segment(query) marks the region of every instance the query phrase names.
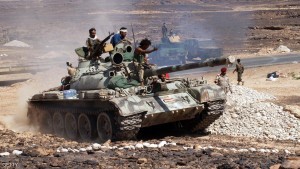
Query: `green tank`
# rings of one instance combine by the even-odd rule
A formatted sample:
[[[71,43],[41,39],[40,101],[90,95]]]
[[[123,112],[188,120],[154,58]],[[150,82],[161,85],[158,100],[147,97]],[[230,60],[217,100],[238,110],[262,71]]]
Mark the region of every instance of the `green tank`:
[[[131,139],[135,138],[140,129],[146,127],[169,123],[179,123],[188,130],[193,131],[203,130],[216,120],[224,112],[225,93],[220,87],[214,84],[208,84],[203,78],[197,79],[188,79],[180,78],[168,79],[163,82],[157,79],[157,75],[202,67],[216,66],[228,64],[234,62],[234,58],[220,58],[207,60],[203,62],[186,64],[159,68],[146,69],[144,74],[145,86],[141,86],[138,80],[137,72],[132,61],[134,48],[129,41],[123,41],[116,46],[106,61],[95,59],[89,60],[81,59],[78,64],[75,74],[70,78],[69,84],[69,90],[59,91],[49,91],[36,94],[31,97],[28,101],[28,117],[33,125],[38,125],[41,131],[67,137],[71,139],[90,140],[96,139],[100,142],[104,142],[108,140],[118,140]]]

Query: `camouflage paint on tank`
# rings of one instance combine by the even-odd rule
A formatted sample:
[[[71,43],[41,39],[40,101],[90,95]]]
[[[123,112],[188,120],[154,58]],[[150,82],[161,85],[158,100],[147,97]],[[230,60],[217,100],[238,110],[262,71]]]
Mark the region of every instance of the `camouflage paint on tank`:
[[[200,102],[203,103],[213,101],[226,99],[226,95],[223,89],[218,86],[214,84],[211,85],[205,85],[194,87],[189,88],[188,90],[191,95]]]
[[[122,116],[128,116],[140,113],[145,113],[145,121],[143,121],[143,126],[148,126],[160,123],[166,123],[179,120],[189,119],[194,117],[196,113],[202,109],[203,105],[199,104],[199,102],[194,99],[189,93],[185,92],[181,93],[177,93],[175,94],[171,93],[164,95],[160,95],[151,97],[147,96],[132,96],[112,99],[110,102],[114,103],[119,110],[119,114]]]

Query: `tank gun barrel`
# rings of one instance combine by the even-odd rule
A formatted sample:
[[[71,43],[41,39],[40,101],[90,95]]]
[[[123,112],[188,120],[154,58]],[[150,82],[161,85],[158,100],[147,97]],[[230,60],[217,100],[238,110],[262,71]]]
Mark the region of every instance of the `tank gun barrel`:
[[[144,75],[144,77],[148,77],[163,74],[168,73],[175,72],[192,69],[204,67],[210,67],[222,65],[229,64],[231,64],[235,62],[235,57],[231,56],[230,56],[226,58],[215,58],[207,60],[203,62],[191,63],[180,65],[170,66],[157,69],[149,69],[145,70]]]

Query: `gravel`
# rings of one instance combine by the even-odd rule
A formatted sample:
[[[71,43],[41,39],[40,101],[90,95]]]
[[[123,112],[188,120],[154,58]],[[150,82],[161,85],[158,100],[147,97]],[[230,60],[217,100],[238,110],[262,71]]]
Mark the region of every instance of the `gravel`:
[[[272,103],[276,98],[269,94],[262,93],[252,89],[242,86],[237,86],[233,85],[233,93],[227,96],[227,101],[225,111],[223,115],[210,126],[207,130],[214,134],[259,138],[269,139],[276,140],[290,140],[298,142],[300,141],[300,120],[290,113],[283,110],[283,107]]]

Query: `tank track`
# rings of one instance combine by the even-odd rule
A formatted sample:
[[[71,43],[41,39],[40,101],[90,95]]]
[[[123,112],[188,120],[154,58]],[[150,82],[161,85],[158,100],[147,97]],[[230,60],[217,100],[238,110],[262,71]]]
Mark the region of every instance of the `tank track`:
[[[139,113],[141,114],[137,114],[125,117],[119,117],[117,127],[116,125],[115,138],[113,139],[119,140],[136,139],[136,136],[139,131],[141,127],[142,119],[144,115],[143,113]]]
[[[142,121],[145,113],[141,113],[129,116],[120,116],[116,114],[118,113],[108,113],[110,112],[114,112],[118,111],[118,110],[111,108],[110,109],[102,110],[102,112],[105,112],[111,116],[113,121],[112,120],[113,126],[113,131],[114,133],[112,139],[115,140],[122,140],[135,139],[137,134],[139,131],[141,127]],[[60,111],[65,112],[60,109],[54,108],[47,107],[38,105],[34,105],[35,109],[31,108],[30,112],[28,115],[29,120],[33,123],[38,124],[36,125],[44,125],[38,119],[38,118],[34,119],[31,117],[37,117],[40,113],[41,112],[45,111],[50,112]],[[97,117],[100,111],[91,110],[86,112],[85,113],[85,114],[90,115]],[[73,109],[69,109],[68,112],[72,112],[77,115],[79,115],[79,112]],[[53,131],[49,132],[44,132],[46,133],[53,133]],[[42,128],[40,128],[43,133],[43,127],[41,126]]]
[[[224,111],[225,105],[225,101],[221,100],[223,101],[219,101],[211,102],[206,104],[205,111],[201,113],[194,119],[197,122],[194,125],[191,130],[192,132],[201,131],[205,130],[205,129],[222,115]]]

